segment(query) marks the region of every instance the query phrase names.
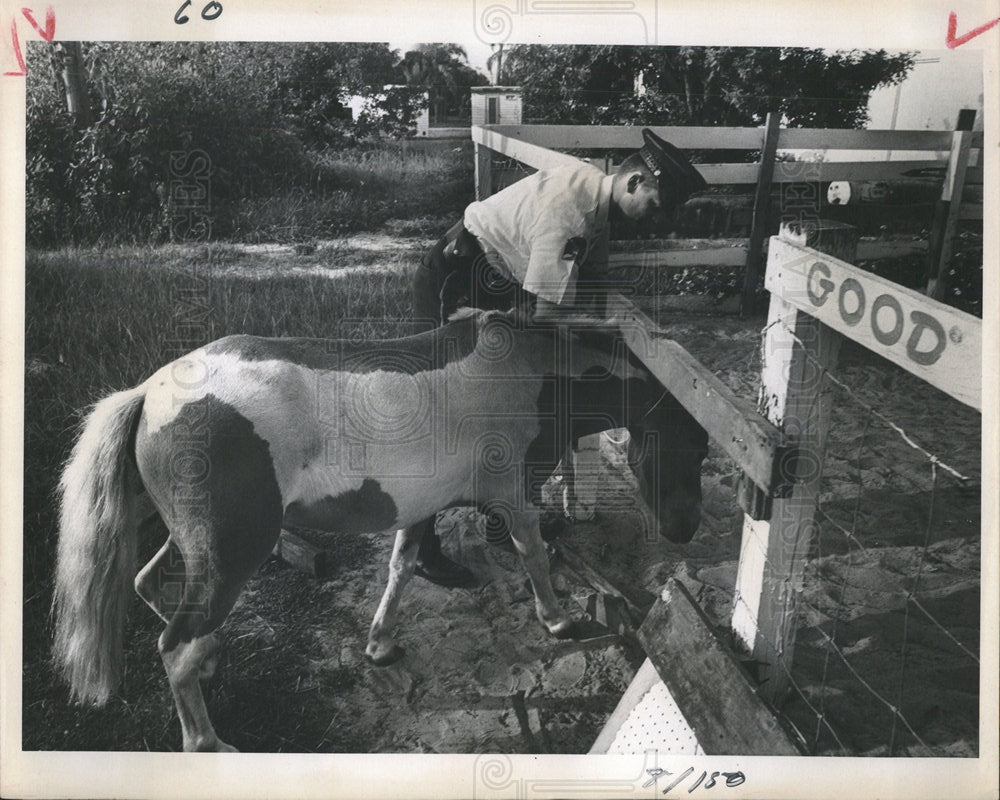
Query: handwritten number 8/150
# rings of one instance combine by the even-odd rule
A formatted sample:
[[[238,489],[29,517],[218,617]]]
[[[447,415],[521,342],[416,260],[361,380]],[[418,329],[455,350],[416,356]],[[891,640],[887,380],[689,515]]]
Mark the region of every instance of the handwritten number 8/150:
[[[223,10],[222,4],[214,0],[206,5],[202,10],[201,15],[202,19],[209,21],[217,19],[221,14]],[[192,4],[192,0],[186,0],[174,15],[174,22],[179,25],[185,24],[189,21],[189,17],[183,12]]]
[[[716,779],[721,775],[725,780],[726,788],[736,788],[745,782],[746,776],[742,771],[730,772],[713,771],[710,777],[708,771],[703,771],[691,787],[687,790],[689,794],[695,791],[708,777],[708,781],[703,784],[703,789],[713,789],[716,785]],[[658,778],[669,776],[673,773],[659,767],[645,770],[651,778],[642,785],[644,789],[658,783]],[[674,780],[661,793],[666,795],[693,774],[695,767],[689,767]]]

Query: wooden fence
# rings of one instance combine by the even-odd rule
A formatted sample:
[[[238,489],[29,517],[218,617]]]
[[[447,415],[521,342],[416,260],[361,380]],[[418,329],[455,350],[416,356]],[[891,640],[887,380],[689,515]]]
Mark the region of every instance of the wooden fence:
[[[852,265],[858,254],[858,236],[851,226],[820,222],[818,202],[769,241],[766,286],[771,295],[759,407],[736,395],[623,296],[608,304],[631,350],[688,409],[744,473],[736,497],[745,514],[731,630],[761,668],[755,685],[679,584],[668,585],[638,632],[650,661],[706,753],[783,754],[798,752],[799,744],[769,715],[765,701],[779,701],[786,689],[794,647],[796,595],[814,525],[828,404],[814,367],[834,368],[841,336],[850,337],[977,409],[981,409],[981,321],[920,294],[887,282]],[[982,149],[982,135],[970,132],[800,130],[779,128],[773,114],[764,128],[653,128],[680,148],[760,150],[757,164],[698,164],[709,184],[753,184],[756,188],[753,227],[745,251],[747,287],[754,288],[767,236],[767,200],[774,182],[791,186],[836,180],[863,180],[937,176],[942,180],[942,198],[936,210],[938,250],[930,249],[930,278],[939,278],[959,219],[982,217],[982,208],[963,201],[963,185],[983,181],[982,167],[971,165],[973,149]],[[641,145],[641,131],[633,127],[475,126],[477,198],[490,195],[495,153],[538,169],[559,165],[576,157],[552,148],[583,150],[634,149]],[[881,162],[777,161],[778,151],[806,149],[915,151],[926,158]],[[603,752],[656,677],[648,663],[617,708],[594,748]],[[724,250],[656,250],[640,254],[660,266],[732,263],[731,246]],[[618,252],[618,263],[635,263],[636,254]]]
[[[741,310],[753,311],[754,292],[760,278],[766,238],[776,230],[778,221],[768,218],[772,186],[783,187],[783,221],[818,219],[823,205],[818,184],[841,181],[941,180],[942,187],[927,255],[928,293],[942,297],[955,233],[961,219],[982,219],[982,132],[966,131],[901,131],[781,128],[778,114],[769,114],[763,128],[651,126],[652,130],[681,149],[758,151],[757,163],[712,163],[696,165],[709,184],[755,186],[752,225],[748,240],[710,245],[702,241],[695,252],[680,243],[656,242],[640,252],[613,242],[609,264],[675,268],[695,264],[707,266],[745,265]],[[470,129],[476,152],[475,182],[477,200],[489,196],[502,172],[492,165],[497,154],[537,170],[572,162],[576,157],[561,151],[629,151],[642,146],[641,128],[630,126],[490,125]],[[882,152],[893,159],[845,161],[816,160],[815,154],[829,151]],[[602,157],[591,161],[609,173],[621,159]],[[874,257],[880,248],[861,245],[859,258]],[[787,160],[808,153],[813,160]],[[971,127],[967,114],[960,122]],[[971,199],[964,200],[967,186]],[[900,153],[911,157],[901,161]]]
[[[680,713],[678,741],[694,738],[707,754],[788,755],[803,746],[767,709],[780,703],[789,688],[795,644],[797,604],[806,558],[816,531],[815,519],[831,399],[828,384],[817,377],[835,371],[841,338],[848,337],[971,407],[982,411],[982,323],[979,319],[851,265],[857,241],[856,231],[846,224],[822,222],[805,231],[798,226],[786,226],[770,242],[765,283],[771,297],[762,355],[761,384],[756,412],[736,397],[722,405],[702,367],[639,312],[630,313],[624,297],[614,309],[630,348],[706,427],[746,474],[739,498],[744,519],[730,630],[756,670],[752,679],[739,667],[737,654],[715,633],[694,601],[677,582],[670,582],[638,632],[649,658],[602,732],[592,752],[609,752],[621,727],[664,709],[645,710],[649,689],[661,681]]]
[[[770,243],[765,284],[771,298],[763,348],[759,411],[787,437],[784,462],[778,467],[789,490],[774,498],[767,514],[745,517],[731,629],[761,666],[762,694],[774,701],[787,691],[794,649],[796,600],[806,556],[816,532],[815,515],[829,416],[829,385],[817,376],[834,373],[842,337],[848,337],[972,408],[982,411],[982,320],[851,265],[857,237],[850,226],[834,225],[806,231],[784,228]]]

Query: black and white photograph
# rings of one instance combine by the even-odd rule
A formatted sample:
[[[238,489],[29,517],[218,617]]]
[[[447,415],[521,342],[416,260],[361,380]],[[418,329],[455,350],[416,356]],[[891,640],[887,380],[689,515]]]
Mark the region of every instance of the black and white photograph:
[[[2,251],[2,750],[3,797],[996,797],[998,777],[998,308],[997,173],[1000,5],[990,2],[695,5],[651,0],[465,0],[365,6],[176,1],[3,7]]]

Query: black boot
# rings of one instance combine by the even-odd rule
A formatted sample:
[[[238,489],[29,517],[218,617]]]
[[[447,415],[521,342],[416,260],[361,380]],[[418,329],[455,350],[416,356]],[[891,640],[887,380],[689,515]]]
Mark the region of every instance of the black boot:
[[[449,588],[475,585],[476,579],[472,572],[465,567],[453,561],[444,555],[441,549],[440,538],[433,530],[433,519],[421,538],[417,556],[414,574],[443,587]]]

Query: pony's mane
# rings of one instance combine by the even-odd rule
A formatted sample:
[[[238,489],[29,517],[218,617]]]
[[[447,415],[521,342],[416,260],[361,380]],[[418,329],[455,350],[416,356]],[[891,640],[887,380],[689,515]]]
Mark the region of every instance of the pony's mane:
[[[505,324],[528,333],[554,335],[590,349],[606,354],[610,362],[617,358],[625,358],[626,370],[646,381],[654,378],[642,362],[626,347],[620,333],[619,320],[612,318],[604,319],[585,315],[569,318],[558,318],[539,322],[533,320],[529,312],[519,308],[504,311],[479,309],[475,307],[464,306],[459,308],[448,317],[447,323],[457,323],[464,320],[471,320],[478,330],[491,323]]]

